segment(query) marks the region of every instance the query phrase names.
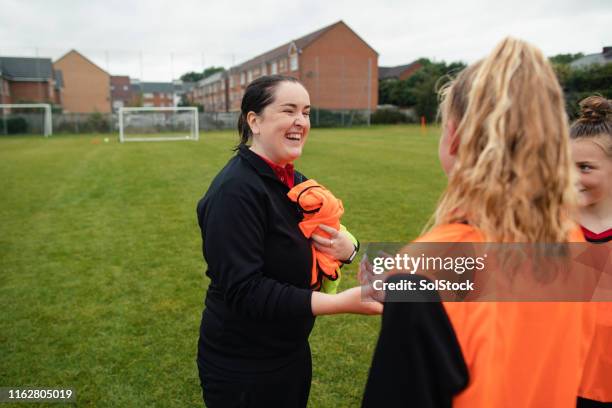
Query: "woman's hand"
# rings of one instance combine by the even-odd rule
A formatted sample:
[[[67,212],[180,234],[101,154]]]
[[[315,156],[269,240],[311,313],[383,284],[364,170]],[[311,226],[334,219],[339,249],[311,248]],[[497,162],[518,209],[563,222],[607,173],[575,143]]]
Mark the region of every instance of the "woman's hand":
[[[383,310],[383,304],[372,299],[367,295],[368,287],[357,286],[334,295],[317,292],[313,292],[311,302],[311,306],[313,315],[325,315],[347,313],[369,315],[374,315],[381,314]],[[365,298],[361,295],[365,293]]]
[[[381,314],[383,310],[383,304],[374,300],[368,295],[369,291],[369,287],[365,287],[357,286],[344,291],[338,294],[341,299],[347,309],[347,313],[371,315]]]
[[[318,251],[325,253],[340,261],[344,261],[349,259],[355,249],[355,247],[351,239],[346,232],[337,230],[324,224],[320,224],[319,228],[329,234],[329,239],[316,234],[312,234],[313,244]]]

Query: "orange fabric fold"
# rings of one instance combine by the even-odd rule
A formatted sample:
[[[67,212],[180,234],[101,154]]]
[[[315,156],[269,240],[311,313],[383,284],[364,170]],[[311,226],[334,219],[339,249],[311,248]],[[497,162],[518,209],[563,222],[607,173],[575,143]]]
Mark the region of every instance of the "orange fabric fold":
[[[612,302],[601,302],[596,304],[596,308],[597,317],[594,338],[589,350],[579,392],[579,396],[601,402],[612,403]]]
[[[287,193],[288,197],[297,204],[303,215],[303,219],[299,224],[300,229],[306,238],[310,238],[315,233],[326,238],[330,238],[330,235],[318,227],[322,223],[338,230],[340,229],[340,219],[344,212],[342,201],[338,199],[328,190],[323,186],[312,179],[310,179],[295,186]],[[336,280],[338,277],[337,271],[341,264],[341,262],[326,254],[317,250],[311,243],[313,258],[313,264],[310,283],[312,288],[319,288],[321,283],[322,278],[319,272],[331,280]]]

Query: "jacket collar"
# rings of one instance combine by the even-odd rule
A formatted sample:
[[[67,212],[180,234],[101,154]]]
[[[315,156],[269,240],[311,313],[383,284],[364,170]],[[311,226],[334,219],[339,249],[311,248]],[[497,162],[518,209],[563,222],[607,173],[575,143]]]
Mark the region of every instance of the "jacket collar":
[[[288,189],[289,189],[284,183],[280,181],[270,166],[258,155],[249,149],[249,146],[245,145],[240,145],[238,148],[238,155],[250,164],[261,177],[268,177],[273,179]],[[295,169],[294,171],[294,184],[297,185],[309,179]]]
[[[276,180],[282,184],[270,166],[258,155],[249,149],[249,146],[245,145],[240,145],[238,148],[238,155],[247,161],[256,171],[260,176],[270,177]]]

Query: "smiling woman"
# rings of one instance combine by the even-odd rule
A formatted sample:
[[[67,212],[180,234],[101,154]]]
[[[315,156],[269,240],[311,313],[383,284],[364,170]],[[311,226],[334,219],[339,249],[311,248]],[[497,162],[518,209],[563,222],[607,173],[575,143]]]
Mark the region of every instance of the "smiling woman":
[[[253,140],[251,150],[263,157],[281,166],[285,166],[301,156],[302,150],[310,129],[309,115],[310,111],[310,102],[308,94],[302,85],[296,82],[284,81],[277,86],[274,102],[269,105],[264,114],[259,115],[252,111],[247,114],[246,120],[253,133],[259,136]]]
[[[197,359],[204,400],[208,407],[306,407],[311,383],[311,355],[308,340],[316,315],[342,313],[374,314],[383,311],[379,302],[361,302],[361,290],[358,286],[338,294],[321,293],[317,285],[313,286],[313,246],[340,262],[353,258],[355,249],[347,233],[319,226],[331,236],[325,239],[312,234],[313,243],[304,235],[299,225],[303,218],[298,206],[287,196],[291,188],[306,181],[306,177],[294,169],[293,161],[300,157],[310,129],[309,113],[310,103],[308,92],[295,78],[274,75],[261,77],[249,83],[242,101],[238,127],[241,137],[236,154],[216,176],[197,209],[202,236],[204,257],[208,265],[207,274],[210,279],[201,325]]]

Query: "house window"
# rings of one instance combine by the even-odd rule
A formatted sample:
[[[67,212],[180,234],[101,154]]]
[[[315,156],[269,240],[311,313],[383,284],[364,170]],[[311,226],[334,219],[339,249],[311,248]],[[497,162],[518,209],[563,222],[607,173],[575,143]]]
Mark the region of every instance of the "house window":
[[[287,65],[286,58],[282,58],[279,62],[279,71],[281,72],[285,72],[287,68],[286,65]]]
[[[124,91],[128,91],[128,86],[126,85],[124,85],[123,88]]]
[[[261,65],[261,74],[262,76],[267,74],[266,71],[266,65],[267,64],[263,63]]]
[[[290,55],[290,67],[291,71],[297,71],[298,69],[298,57],[297,53]]]
[[[241,72],[240,77],[240,84],[243,85],[244,85],[246,80],[246,76],[245,72]]]
[[[235,84],[234,81],[234,76],[232,75],[230,75],[229,82],[229,87],[232,88],[233,88]]]
[[[111,87],[111,91],[114,91],[115,90],[115,86],[113,85],[111,85],[110,89]]]
[[[275,60],[271,65],[271,73],[272,75],[276,75],[278,72],[278,64]]]
[[[146,98],[153,98],[153,93],[143,93],[143,97]]]
[[[249,84],[252,81],[253,77],[253,73],[250,69],[247,74],[247,80]]]

